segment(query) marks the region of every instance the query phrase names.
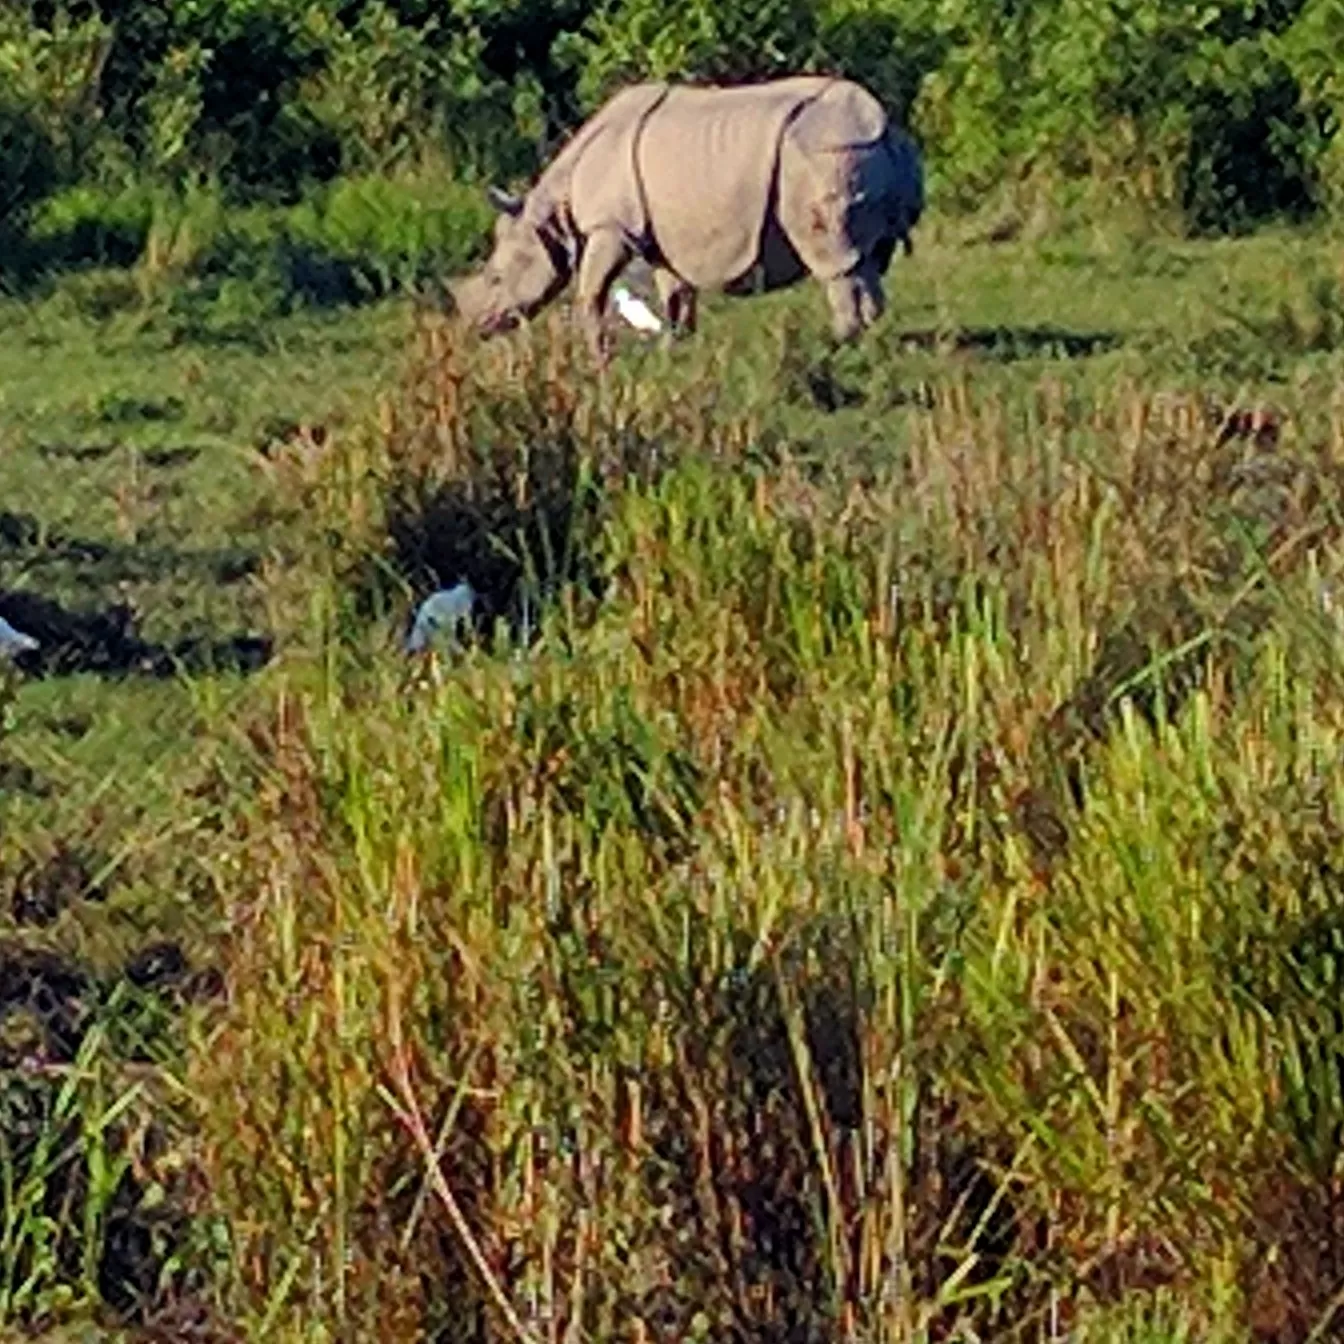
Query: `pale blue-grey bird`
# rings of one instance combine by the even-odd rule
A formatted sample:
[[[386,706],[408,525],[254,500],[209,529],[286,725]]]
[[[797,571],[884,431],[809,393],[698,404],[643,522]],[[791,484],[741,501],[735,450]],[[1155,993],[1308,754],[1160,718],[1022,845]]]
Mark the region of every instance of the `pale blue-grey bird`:
[[[461,626],[470,620],[476,595],[468,582],[462,581],[451,588],[437,591],[424,600],[419,607],[410,633],[405,644],[406,652],[411,653],[424,651],[446,635],[452,640]]]

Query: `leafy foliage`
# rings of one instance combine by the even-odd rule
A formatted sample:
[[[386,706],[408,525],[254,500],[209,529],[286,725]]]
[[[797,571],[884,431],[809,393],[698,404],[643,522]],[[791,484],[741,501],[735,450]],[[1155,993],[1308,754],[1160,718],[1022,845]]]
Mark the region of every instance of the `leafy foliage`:
[[[771,0],[755,4],[686,0],[515,0],[503,5],[457,0],[436,7],[421,0],[195,0],[167,7],[144,0],[102,0],[78,21],[60,4],[8,9],[0,30],[0,69],[7,70],[0,186],[14,205],[29,201],[56,181],[129,169],[171,183],[202,173],[241,195],[293,199],[308,186],[342,174],[381,172],[445,154],[456,176],[529,174],[561,136],[619,84],[639,77],[736,81],[801,70],[844,72],[870,83],[899,117],[912,116],[929,152],[931,175],[944,202],[975,206],[1007,182],[1026,179],[1052,192],[1076,182],[1182,213],[1196,229],[1235,228],[1267,216],[1306,214],[1340,190],[1339,0],[1057,0],[1022,6],[999,0]]]

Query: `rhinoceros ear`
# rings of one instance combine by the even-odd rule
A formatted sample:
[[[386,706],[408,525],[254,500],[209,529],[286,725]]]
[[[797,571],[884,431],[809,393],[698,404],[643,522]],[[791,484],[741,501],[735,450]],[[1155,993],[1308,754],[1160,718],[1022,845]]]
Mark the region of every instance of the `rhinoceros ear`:
[[[492,184],[487,187],[487,196],[494,208],[501,213],[515,216],[519,214],[523,207],[522,199]]]

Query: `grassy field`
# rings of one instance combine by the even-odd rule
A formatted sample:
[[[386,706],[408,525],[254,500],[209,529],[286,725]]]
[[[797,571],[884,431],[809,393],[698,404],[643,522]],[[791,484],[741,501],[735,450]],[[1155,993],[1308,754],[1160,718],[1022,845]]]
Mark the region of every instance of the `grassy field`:
[[[1340,632],[1334,621],[1344,462],[1344,276],[1331,240],[1304,232],[1200,243],[1107,227],[997,243],[945,223],[892,269],[890,316],[864,345],[829,355],[816,292],[706,305],[700,336],[670,351],[628,342],[609,382],[597,384],[560,326],[476,351],[406,302],[180,330],[113,276],[74,278],[38,302],[0,304],[0,614],[44,641],[0,686],[0,1119],[0,1325],[84,1337],[316,1340],[836,1339],[1307,1340],[1344,1329],[1344,1096]],[[479,639],[457,656],[411,661],[396,647],[415,597],[464,576],[484,595]]]

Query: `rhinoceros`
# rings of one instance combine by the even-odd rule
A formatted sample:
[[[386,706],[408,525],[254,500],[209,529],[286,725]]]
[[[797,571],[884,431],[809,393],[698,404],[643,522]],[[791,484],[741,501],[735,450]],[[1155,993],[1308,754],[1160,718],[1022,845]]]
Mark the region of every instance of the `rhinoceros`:
[[[449,286],[456,309],[483,336],[510,329],[551,303],[577,274],[576,310],[600,364],[609,353],[603,318],[611,282],[633,258],[651,266],[657,291],[674,331],[694,330],[696,291],[708,289],[740,294],[789,287],[810,273],[825,287],[837,339],[850,340],[877,319],[884,307],[882,281],[898,243],[910,253],[910,233],[925,208],[920,151],[865,87],[844,78],[802,75],[723,89],[645,82],[623,88],[580,127],[521,199],[492,186],[488,193],[497,213],[492,254],[478,272]]]

